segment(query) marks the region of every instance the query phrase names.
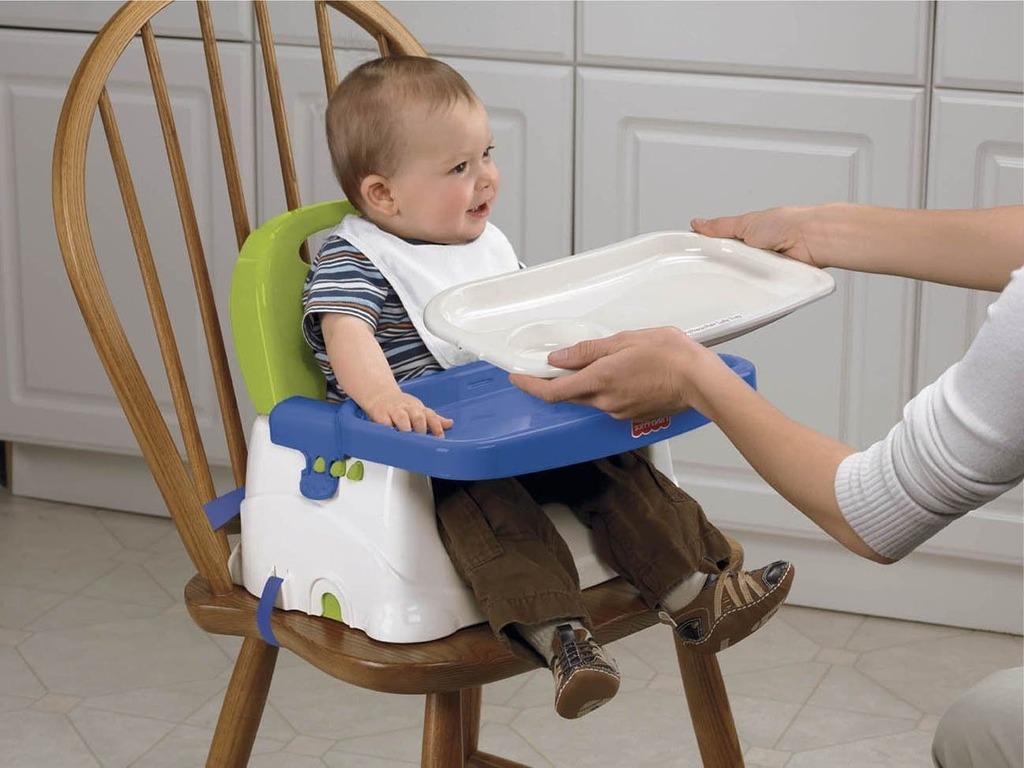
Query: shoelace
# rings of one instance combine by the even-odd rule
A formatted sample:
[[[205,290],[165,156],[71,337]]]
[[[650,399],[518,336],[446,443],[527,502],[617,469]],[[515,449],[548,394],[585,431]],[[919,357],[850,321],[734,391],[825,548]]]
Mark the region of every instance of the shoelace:
[[[754,602],[755,598],[751,593],[752,592],[759,598],[764,596],[765,592],[754,578],[747,571],[730,572],[719,577],[715,586],[714,605],[715,619],[717,620],[723,613],[724,596],[727,593],[733,605],[740,606]],[[737,586],[742,599],[737,594]]]
[[[579,641],[570,625],[559,625],[558,630],[561,648],[558,654],[560,665],[562,671],[569,669],[576,665],[588,665],[593,664],[598,660],[592,644],[589,640]]]

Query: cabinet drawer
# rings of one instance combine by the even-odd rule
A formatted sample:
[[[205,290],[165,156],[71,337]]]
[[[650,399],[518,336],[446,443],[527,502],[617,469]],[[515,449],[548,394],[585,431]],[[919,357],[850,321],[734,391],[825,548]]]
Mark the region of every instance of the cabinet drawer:
[[[571,61],[574,49],[574,27],[573,4],[564,0],[493,0],[486,2],[466,2],[462,0],[393,0],[383,3],[415,37],[430,55],[450,55],[554,62]],[[312,4],[269,3],[277,41],[304,45],[317,45],[318,41]],[[373,42],[359,27],[339,13],[331,11],[330,18],[335,46],[373,50]]]
[[[928,41],[931,30],[930,4],[919,2],[654,2],[639,0],[632,2],[585,2],[580,4],[579,56],[581,63],[742,74],[750,74],[902,84],[925,84],[927,65]]]
[[[12,0],[0,0],[0,26],[25,27],[40,29],[97,32],[124,3],[111,0],[95,0],[88,2],[77,0],[52,0],[45,2],[28,2]],[[161,10],[152,23],[157,36],[201,38],[196,5],[194,0],[180,0]],[[250,40],[252,32],[251,4],[240,2],[215,2],[210,4],[214,25],[219,40]]]
[[[935,85],[943,87],[996,90],[1021,92],[1024,88],[1024,2],[992,2],[985,0],[966,2],[952,2],[944,0],[938,3],[935,47]]]

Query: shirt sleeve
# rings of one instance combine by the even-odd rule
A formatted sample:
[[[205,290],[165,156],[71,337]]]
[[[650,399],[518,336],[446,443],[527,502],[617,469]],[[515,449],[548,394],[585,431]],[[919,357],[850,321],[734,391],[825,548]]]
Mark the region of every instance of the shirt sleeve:
[[[320,320],[322,313],[338,313],[357,317],[376,330],[389,289],[389,284],[371,260],[344,239],[333,236],[325,242],[307,275],[303,292],[303,310],[302,331],[307,342],[316,351],[325,350]]]
[[[900,559],[958,517],[1005,493],[1024,478],[1024,268],[1013,273],[1010,284],[989,308],[986,320],[964,357],[908,403],[902,419],[883,440],[844,459],[835,477],[836,499],[845,518],[870,547],[883,556]]]

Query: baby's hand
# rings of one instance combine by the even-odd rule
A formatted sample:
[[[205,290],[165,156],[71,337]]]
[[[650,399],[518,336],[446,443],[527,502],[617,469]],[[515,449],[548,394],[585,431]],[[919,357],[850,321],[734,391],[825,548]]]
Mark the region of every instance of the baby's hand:
[[[405,393],[383,396],[368,405],[365,409],[368,416],[376,423],[394,427],[400,431],[414,431],[421,434],[429,433],[444,438],[444,430],[450,428],[454,423],[452,419],[441,416],[431,409],[426,407],[419,399]]]

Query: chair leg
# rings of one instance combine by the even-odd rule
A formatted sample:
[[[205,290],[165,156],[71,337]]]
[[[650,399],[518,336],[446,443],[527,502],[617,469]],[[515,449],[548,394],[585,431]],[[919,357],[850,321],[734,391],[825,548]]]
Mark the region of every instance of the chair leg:
[[[477,687],[461,690],[463,751],[466,768],[530,768],[523,764],[483,752],[478,750],[481,717],[482,687]]]
[[[207,760],[207,768],[244,768],[248,762],[262,716],[278,654],[278,647],[253,638],[245,638],[237,658],[221,710]]]
[[[462,720],[462,728],[464,759],[468,760],[478,750],[482,699],[482,686],[477,686],[472,688],[462,689],[461,694]]]
[[[421,759],[421,768],[461,768],[465,765],[463,723],[462,691],[434,693],[427,694],[426,698]]]
[[[717,658],[713,655],[696,654],[687,649],[673,632],[679,666],[689,710],[704,768],[740,768],[744,765],[735,725]]]

